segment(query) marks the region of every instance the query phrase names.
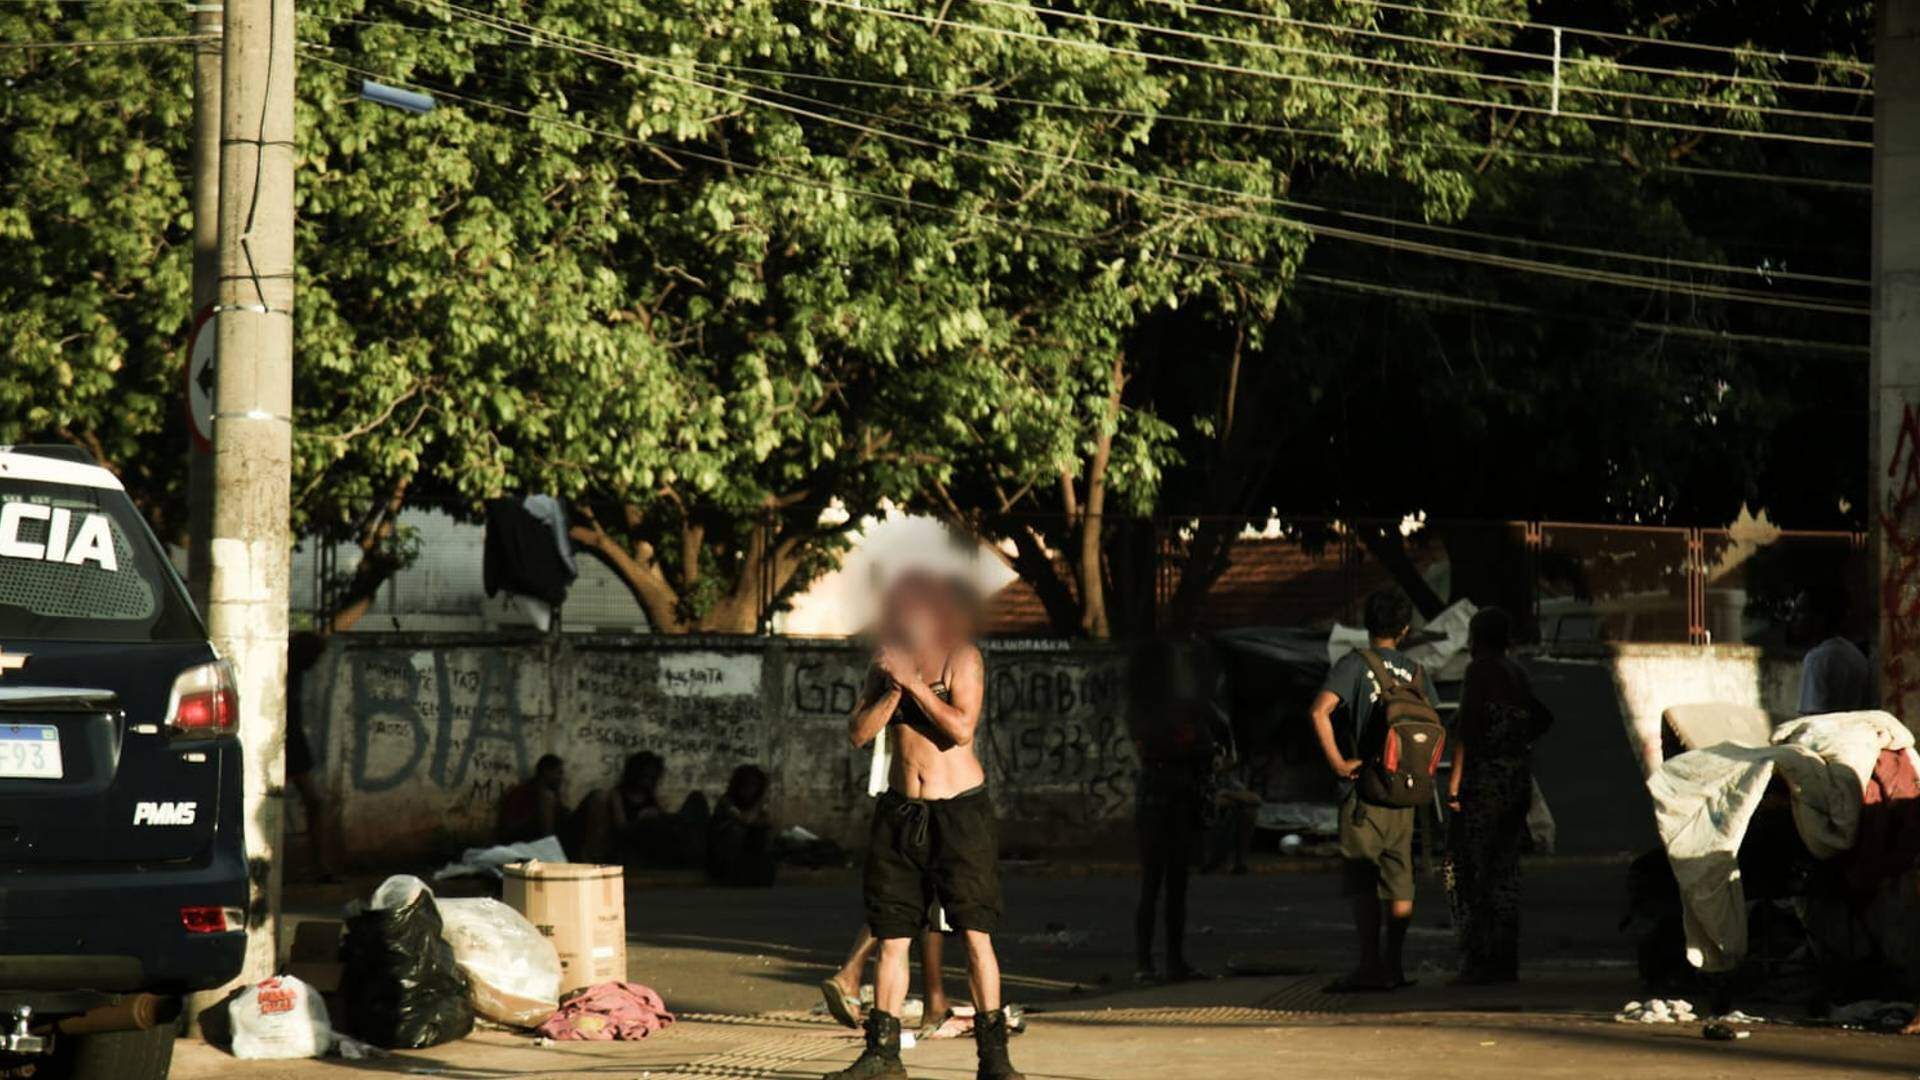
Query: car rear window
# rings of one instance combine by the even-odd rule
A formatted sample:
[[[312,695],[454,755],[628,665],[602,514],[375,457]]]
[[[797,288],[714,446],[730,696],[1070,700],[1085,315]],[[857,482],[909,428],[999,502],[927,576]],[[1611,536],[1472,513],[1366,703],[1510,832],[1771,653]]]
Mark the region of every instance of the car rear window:
[[[0,479],[0,642],[22,639],[131,642],[194,640],[204,636],[196,615],[158,545],[124,493],[105,488]]]

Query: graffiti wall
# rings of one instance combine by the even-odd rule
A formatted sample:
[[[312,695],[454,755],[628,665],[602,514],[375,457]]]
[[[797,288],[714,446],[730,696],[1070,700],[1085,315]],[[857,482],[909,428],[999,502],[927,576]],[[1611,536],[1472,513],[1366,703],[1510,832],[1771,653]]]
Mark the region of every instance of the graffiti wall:
[[[1916,650],[1920,648],[1920,416],[1912,404],[1905,405],[1882,487],[1885,500],[1880,516],[1880,586],[1879,609],[1882,624],[1880,642],[1880,696],[1884,708],[1903,718],[1917,717],[1915,698],[1920,692],[1920,666],[1915,663]]]
[[[983,755],[1002,815],[1048,831],[1071,832],[1131,816],[1135,758],[1120,700],[1121,664],[1120,654],[1081,650],[999,657],[989,668],[984,712],[987,719]]]
[[[355,634],[334,643],[306,686],[308,727],[351,847],[396,856],[437,853],[489,839],[501,796],[549,752],[565,762],[569,803],[614,782],[627,755],[647,749],[667,760],[662,799],[671,807],[695,790],[717,797],[737,764],[756,763],[772,774],[775,819],[845,841],[857,840],[867,823],[870,751],[850,747],[845,726],[867,666],[865,653],[840,643],[569,636],[558,640],[463,636]],[[1122,827],[1130,815],[1133,762],[1119,698],[1121,656],[1114,650],[1035,645],[989,649],[985,723],[978,744],[1002,818],[1022,822],[1020,835],[1035,846],[1086,839],[1088,828]]]

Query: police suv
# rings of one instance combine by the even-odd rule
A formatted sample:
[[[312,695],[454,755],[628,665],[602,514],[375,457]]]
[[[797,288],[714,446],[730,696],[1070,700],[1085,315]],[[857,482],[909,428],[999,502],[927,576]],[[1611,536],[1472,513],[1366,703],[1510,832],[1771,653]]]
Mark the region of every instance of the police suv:
[[[166,1076],[182,996],[219,986],[239,973],[246,944],[247,875],[241,803],[242,770],[233,677],[214,649],[166,554],[113,474],[71,448],[0,447],[0,1076],[158,1078]]]

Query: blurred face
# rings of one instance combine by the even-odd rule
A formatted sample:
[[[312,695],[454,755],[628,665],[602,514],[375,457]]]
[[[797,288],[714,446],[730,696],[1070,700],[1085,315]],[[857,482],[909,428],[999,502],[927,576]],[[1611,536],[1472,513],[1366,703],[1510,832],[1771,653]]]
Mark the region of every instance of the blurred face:
[[[554,791],[559,791],[564,785],[564,766],[551,766],[542,770],[539,775],[540,783],[548,789]]]
[[[910,649],[926,648],[940,640],[941,620],[931,583],[917,576],[904,576],[890,588],[886,597],[881,624],[882,636],[889,641]]]

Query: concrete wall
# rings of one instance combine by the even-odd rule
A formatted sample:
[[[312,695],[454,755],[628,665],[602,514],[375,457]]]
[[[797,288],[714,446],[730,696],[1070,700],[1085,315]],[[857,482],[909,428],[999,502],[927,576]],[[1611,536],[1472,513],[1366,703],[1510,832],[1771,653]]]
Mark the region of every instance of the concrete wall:
[[[736,764],[753,761],[771,772],[776,819],[856,844],[864,834],[869,753],[847,747],[844,724],[865,669],[866,653],[846,643],[786,639],[378,634],[357,633],[335,640],[306,686],[308,729],[352,850],[382,858],[433,857],[489,837],[499,796],[549,751],[567,761],[570,801],[614,780],[626,755],[643,748],[662,754],[670,768],[661,793],[672,804],[694,789],[717,793]],[[1670,705],[1713,700],[1756,704],[1787,715],[1797,695],[1798,663],[1738,647],[1621,646],[1525,658],[1559,723],[1536,757],[1541,783],[1560,823],[1562,851],[1630,850],[1653,842],[1643,781],[1649,753],[1657,756],[1660,712]],[[1131,816],[1134,759],[1125,728],[1121,648],[1027,641],[989,646],[985,722],[980,748],[1001,817],[1008,852],[1101,843],[1123,836]]]
[[[718,793],[736,765],[749,761],[769,769],[776,820],[851,842],[861,836],[871,804],[865,794],[871,752],[849,749],[844,727],[867,662],[866,652],[845,644],[773,639],[565,636],[559,639],[448,635],[355,634],[336,639],[307,685],[308,735],[320,757],[351,850],[391,857],[426,855],[487,838],[500,795],[549,751],[566,760],[570,801],[614,781],[627,754],[652,749],[669,763],[662,796],[671,805],[692,790]],[[1008,846],[1084,841],[1088,830],[1125,824],[1131,807],[1133,758],[1119,703],[1121,653],[1116,649],[1035,644],[990,647],[982,756],[1002,816],[1024,823]]]
[[[1556,819],[1558,850],[1572,853],[1646,850],[1658,844],[1644,779],[1659,761],[1661,713],[1670,706],[1714,701],[1756,705],[1782,716],[1791,715],[1798,700],[1799,658],[1769,654],[1750,647],[1663,645],[1618,645],[1581,648],[1566,646],[1524,657],[1537,693],[1556,715],[1555,729],[1535,748],[1535,776]]]

